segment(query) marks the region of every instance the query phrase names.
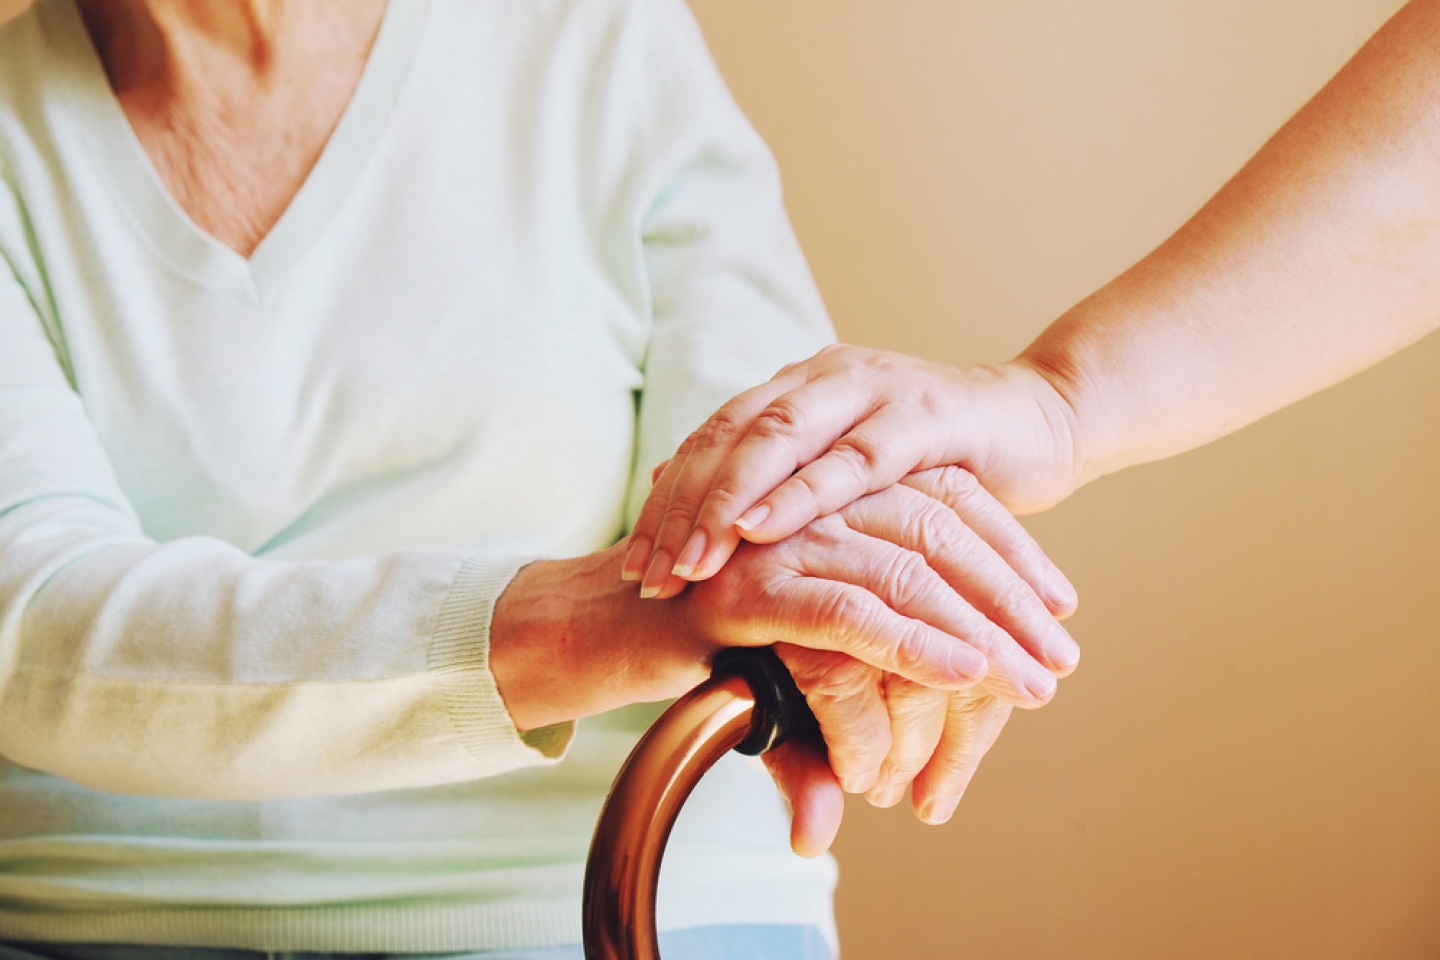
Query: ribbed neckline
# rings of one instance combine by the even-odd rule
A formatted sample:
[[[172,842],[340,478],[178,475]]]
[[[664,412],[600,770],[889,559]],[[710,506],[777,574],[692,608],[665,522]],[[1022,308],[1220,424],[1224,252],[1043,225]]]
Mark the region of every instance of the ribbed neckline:
[[[50,54],[48,82],[58,94],[64,111],[75,125],[100,173],[136,227],[155,250],[186,275],[208,287],[234,294],[264,299],[309,252],[339,212],[354,187],[396,104],[422,35],[430,0],[390,0],[357,87],[316,163],[286,210],[248,259],[240,255],[198,227],[168,193],[130,125],[114,93],[73,0],[40,3],[38,12]]]

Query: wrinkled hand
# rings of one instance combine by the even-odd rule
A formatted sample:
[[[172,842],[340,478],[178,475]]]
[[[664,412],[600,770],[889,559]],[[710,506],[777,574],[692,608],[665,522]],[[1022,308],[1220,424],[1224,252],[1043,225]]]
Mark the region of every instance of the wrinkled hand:
[[[767,762],[794,812],[791,842],[798,852],[815,854],[827,849],[841,820],[840,790],[866,794],[877,805],[894,805],[913,780],[912,805],[922,820],[938,823],[948,819],[986,750],[992,745],[1013,706],[1036,708],[1054,696],[1055,678],[1073,671],[1080,651],[1033,589],[1051,566],[1020,525],[964,471],[953,467],[928,470],[815,521],[791,538],[770,546],[743,545],[722,572],[673,601],[687,610],[697,635],[724,645],[774,644],[818,718],[829,758],[802,744],[785,747]],[[943,651],[976,686],[948,682],[922,665],[933,656],[926,650]]]
[[[1014,708],[982,690],[937,694],[889,676],[882,679],[891,716],[893,742],[875,786],[865,795],[873,805],[889,808],[902,799],[907,785],[912,785],[912,806],[917,817],[928,824],[942,824],[950,819],[986,752],[992,747]],[[843,815],[843,795],[823,746],[807,740],[791,740],[762,758],[792,810],[791,846],[803,856],[817,856],[833,843]],[[808,666],[789,648],[778,648],[791,672],[805,678]]]
[[[685,582],[713,577],[743,538],[756,543],[772,543],[867,493],[886,488],[913,471],[947,463],[966,467],[1002,503],[1015,512],[1032,512],[1059,502],[1079,484],[1083,457],[1069,404],[1041,369],[1022,360],[996,366],[952,367],[891,352],[839,345],[782,370],[774,379],[733,398],[689,437],[659,475],[636,525],[621,575],[641,581],[643,595],[667,597],[683,590]],[[1074,590],[1054,568],[1040,592],[1057,611],[1074,606]]]
[[[583,557],[535,562],[520,571],[496,603],[489,643],[489,666],[513,720],[523,731],[624,706],[678,696],[705,678],[713,655],[722,647],[777,645],[819,721],[830,755],[788,749],[771,766],[795,813],[792,840],[797,851],[814,854],[827,848],[841,819],[840,785],[884,803],[896,800],[913,777],[916,809],[925,819],[942,820],[1013,706],[1037,707],[1053,696],[1057,677],[1072,671],[1080,652],[1034,587],[1047,582],[1054,568],[1019,523],[964,471],[951,466],[925,471],[812,522],[774,545],[743,544],[719,574],[666,601],[642,600],[619,576],[624,544]]]

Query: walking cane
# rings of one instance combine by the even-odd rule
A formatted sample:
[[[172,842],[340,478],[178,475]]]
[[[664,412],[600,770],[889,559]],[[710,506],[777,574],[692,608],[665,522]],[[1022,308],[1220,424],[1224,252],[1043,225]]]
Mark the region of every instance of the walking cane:
[[[754,757],[780,745],[789,736],[804,731],[819,731],[814,717],[773,648],[728,648],[717,657],[709,679],[675,702],[642,737],[618,773],[603,807],[591,845],[584,878],[583,909],[584,951],[586,960],[660,960],[655,914],[656,892],[663,854],[675,821],[686,799],[705,772],[730,749]]]

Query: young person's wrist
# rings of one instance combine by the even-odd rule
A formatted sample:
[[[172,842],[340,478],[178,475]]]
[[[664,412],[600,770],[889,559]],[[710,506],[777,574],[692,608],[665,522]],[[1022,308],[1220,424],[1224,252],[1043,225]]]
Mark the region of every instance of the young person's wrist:
[[[1063,500],[1081,486],[1119,468],[1113,464],[1119,451],[1111,430],[1106,430],[1105,403],[1094,394],[1104,385],[1097,384],[1067,338],[1052,327],[1009,364],[1024,377],[1029,396],[1043,424],[1042,434],[1050,446],[1048,462],[1043,465],[1051,485],[1046,507]]]

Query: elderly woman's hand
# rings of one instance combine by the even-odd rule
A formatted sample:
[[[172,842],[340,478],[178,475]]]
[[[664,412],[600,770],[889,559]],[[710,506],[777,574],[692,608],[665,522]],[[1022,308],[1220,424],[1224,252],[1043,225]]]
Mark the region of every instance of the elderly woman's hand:
[[[779,643],[775,647],[817,715],[830,750],[828,757],[813,744],[793,743],[766,757],[768,767],[793,808],[792,847],[811,856],[827,850],[840,824],[843,806],[837,775],[847,791],[864,793],[875,806],[894,806],[913,782],[911,802],[916,815],[930,824],[948,821],[983,757],[996,740],[1014,705],[1036,707],[1049,700],[1054,682],[1049,673],[1040,674],[1011,636],[987,645],[994,668],[983,683],[962,691],[937,690],[833,651]],[[919,497],[894,490],[865,497],[817,524],[839,524],[887,537],[918,551],[951,588],[982,600],[990,615],[1025,637],[1049,637],[1038,644],[1053,651],[1045,659],[1056,676],[1069,673],[1079,650],[988,542],[967,531],[962,517],[969,517],[1034,580],[1047,561],[1023,529],[964,470],[940,467],[905,478],[904,485],[922,493]],[[942,602],[930,613],[936,625],[955,631],[967,628],[946,617],[956,607]],[[1015,676],[1027,676],[1042,694],[1025,696],[1017,688]],[[1014,600],[1000,600],[999,590],[1015,590]],[[1000,611],[1007,602],[1016,605],[1008,616]]]
[[[575,560],[538,562],[523,570],[497,604],[491,643],[491,667],[516,724],[525,729],[596,713],[625,704],[677,696],[705,677],[708,661],[719,647],[778,644],[823,727],[830,765],[844,787],[885,802],[918,773],[917,811],[936,820],[939,800],[959,794],[961,754],[978,756],[975,738],[960,738],[947,718],[959,709],[947,694],[983,684],[971,697],[1033,708],[1052,696],[1056,677],[1072,670],[1079,650],[1030,586],[1045,559],[1023,530],[961,470],[928,471],[816,521],[780,544],[743,546],[720,574],[669,602],[643,602],[617,581],[621,547]],[[808,817],[816,803],[827,809],[822,779],[806,774],[781,781],[797,810],[797,849],[813,853],[825,848],[839,815]],[[815,772],[815,766],[794,763],[784,769]]]
[[[878,679],[886,694],[895,741],[876,784],[866,795],[873,805],[889,807],[902,800],[907,782],[912,785],[912,806],[917,816],[927,823],[942,824],[950,818],[989,748],[993,745],[1011,712],[1011,705],[979,689],[949,693],[933,691],[890,676]],[[765,763],[792,808],[791,846],[806,857],[820,854],[832,844],[843,815],[843,795],[828,760],[824,745],[805,740],[791,740],[764,756]],[[803,648],[781,647],[776,649],[795,675],[806,677]]]

